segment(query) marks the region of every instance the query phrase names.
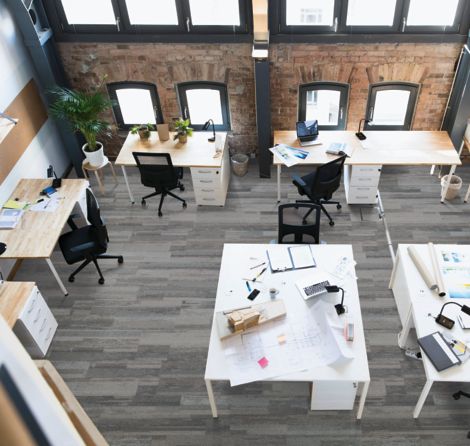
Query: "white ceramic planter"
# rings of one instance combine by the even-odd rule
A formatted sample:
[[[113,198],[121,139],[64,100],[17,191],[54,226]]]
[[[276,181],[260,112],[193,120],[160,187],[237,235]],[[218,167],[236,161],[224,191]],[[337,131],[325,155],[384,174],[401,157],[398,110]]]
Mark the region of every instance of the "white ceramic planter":
[[[104,156],[103,144],[97,141],[97,145],[99,146],[99,149],[92,152],[89,152],[85,150],[88,145],[87,143],[82,146],[82,150],[91,166],[101,166],[104,162],[105,157]]]

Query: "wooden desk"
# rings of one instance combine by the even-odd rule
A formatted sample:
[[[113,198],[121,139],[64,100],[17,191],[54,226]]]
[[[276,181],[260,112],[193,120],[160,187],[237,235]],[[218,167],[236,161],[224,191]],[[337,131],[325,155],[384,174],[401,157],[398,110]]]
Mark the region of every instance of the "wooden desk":
[[[348,315],[339,318],[340,323],[347,319],[354,322],[354,341],[349,346],[352,358],[345,362],[340,362],[327,365],[313,365],[307,370],[269,378],[269,382],[300,382],[313,383],[313,388],[310,405],[312,410],[324,410],[323,404],[328,400],[328,409],[344,409],[353,407],[356,395],[358,382],[363,384],[356,418],[361,419],[370,379],[357,282],[353,264],[351,263],[347,274],[341,282],[346,293],[345,304],[348,308]],[[212,386],[214,380],[230,380],[222,342],[219,337],[215,316],[215,312],[244,307],[251,304],[246,297],[248,293],[243,276],[251,265],[256,265],[267,260],[266,251],[270,245],[256,244],[225,244],[222,257],[221,265],[205,372],[205,379],[213,417],[217,417],[217,409]],[[306,276],[311,269],[302,269],[272,274],[269,267],[256,287],[261,291],[254,303],[270,302],[269,289],[273,287],[279,290],[278,298],[283,300],[286,308],[286,322],[295,326],[299,316],[308,313],[310,306],[320,299],[331,305],[331,310],[337,318],[334,306],[338,301],[337,294],[329,294],[308,301],[304,301],[295,285],[296,281]],[[351,245],[310,245],[317,264],[323,270],[330,273],[334,271],[340,259],[346,257],[353,262],[353,253]],[[287,249],[288,245],[281,245]]]
[[[151,132],[150,138],[146,141],[142,141],[139,136],[129,133],[114,164],[121,167],[128,191],[131,203],[135,202],[134,198],[129,185],[126,168],[130,166],[136,166],[132,152],[165,153],[170,154],[174,166],[190,168],[194,189],[197,204],[206,205],[224,205],[230,177],[229,151],[227,143],[226,132],[216,132],[222,136],[222,153],[215,158],[215,142],[209,142],[207,137],[212,135],[206,132],[194,132],[192,137],[188,137],[187,143],[183,144],[173,140],[173,134],[170,132],[170,139],[166,141],[160,141],[157,132]]]
[[[12,330],[18,318],[34,288],[35,284],[34,282],[4,282],[0,287],[0,314],[5,320]]]
[[[392,291],[397,307],[399,316],[403,327],[398,338],[398,344],[402,349],[406,348],[410,330],[414,327],[418,338],[428,335],[437,331],[450,334],[457,339],[464,341],[468,341],[468,334],[461,327],[457,319],[460,309],[455,305],[450,305],[445,308],[444,315],[455,321],[454,327],[449,330],[436,323],[434,318],[440,311],[443,305],[448,302],[453,302],[466,305],[466,299],[453,299],[448,296],[440,297],[434,292],[428,289],[423,279],[410,257],[407,249],[409,244],[399,244],[389,287]],[[426,381],[413,413],[413,417],[417,419],[434,382],[470,382],[470,361],[454,367],[438,372],[424,352],[422,352],[422,363],[426,377]],[[440,251],[465,253],[466,256],[470,255],[470,245],[434,245],[438,254],[439,262],[442,262]],[[427,245],[410,245],[415,247],[428,270],[432,271],[431,262]],[[444,274],[444,285],[448,287],[448,283]]]
[[[298,164],[309,164],[320,165],[332,160],[337,157],[324,153],[331,143],[336,142],[346,143],[353,148],[352,156],[347,158],[344,178],[347,202],[351,204],[369,204],[376,201],[376,194],[372,189],[377,188],[380,176],[380,170],[383,165],[451,165],[450,175],[454,174],[456,166],[461,164],[459,157],[447,133],[443,131],[364,131],[367,139],[360,142],[352,131],[321,131],[319,135],[320,145],[301,148],[310,152],[309,156]],[[295,131],[274,131],[274,144],[285,144],[295,147],[301,147],[298,142]],[[282,163],[275,156],[273,163],[277,166],[278,200],[280,202],[280,179]],[[362,192],[358,194],[356,189],[361,183],[372,190]],[[447,186],[440,197],[443,203],[447,190]],[[369,170],[364,168],[361,174],[361,166],[369,166]],[[368,197],[365,201],[361,201],[361,196]],[[369,176],[363,172],[370,172],[373,178]]]
[[[85,216],[86,215],[84,199],[88,181],[81,179],[63,179],[61,188],[57,192],[61,198],[56,212],[36,212],[29,210],[25,212],[17,226],[13,230],[0,230],[0,242],[6,243],[6,250],[0,257],[6,259],[15,259],[19,261],[13,269],[17,268],[23,259],[45,259],[64,295],[68,293],[50,259],[58,239],[75,205],[79,203]],[[40,191],[50,185],[50,179],[21,179],[11,196],[12,199],[34,203],[40,196]]]

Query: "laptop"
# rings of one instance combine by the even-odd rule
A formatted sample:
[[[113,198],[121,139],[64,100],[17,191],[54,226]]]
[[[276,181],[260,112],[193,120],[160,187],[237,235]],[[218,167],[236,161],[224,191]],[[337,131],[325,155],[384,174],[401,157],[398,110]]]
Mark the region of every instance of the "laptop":
[[[312,120],[310,121],[297,121],[296,126],[297,136],[299,140],[301,146],[305,147],[306,146],[315,145],[321,143],[317,140],[318,136],[318,120]]]
[[[300,279],[295,284],[304,300],[306,300],[323,295],[323,294],[327,293],[325,287],[330,285],[329,276],[325,273],[319,271],[315,271],[315,272]]]

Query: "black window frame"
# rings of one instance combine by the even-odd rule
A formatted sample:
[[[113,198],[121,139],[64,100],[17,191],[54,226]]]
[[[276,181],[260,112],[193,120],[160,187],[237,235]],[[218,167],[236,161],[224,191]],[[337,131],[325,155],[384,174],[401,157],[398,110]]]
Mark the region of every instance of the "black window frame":
[[[115,120],[119,130],[130,130],[134,125],[147,124],[147,123],[124,124],[123,118],[116,92],[117,90],[126,89],[143,89],[149,91],[154,109],[155,113],[156,123],[161,124],[164,122],[162,110],[158,93],[157,86],[152,83],[141,81],[120,81],[106,84],[109,97],[113,102],[113,112]]]
[[[383,82],[370,84],[369,87],[368,99],[366,109],[366,121],[364,125],[364,130],[411,130],[413,123],[415,113],[420,91],[420,84],[408,82],[402,82],[397,81],[393,82]],[[373,107],[375,104],[376,95],[378,91],[383,91],[385,90],[398,90],[409,91],[410,95],[406,113],[405,116],[405,120],[404,124],[399,126],[391,125],[373,125],[371,126],[367,120],[371,120],[373,123]]]
[[[248,36],[252,29],[252,19],[251,0],[239,0],[240,26],[222,25],[192,25],[189,0],[175,0],[177,11],[178,25],[171,25],[131,24],[126,5],[126,0],[110,0],[116,20],[116,25],[102,25],[98,24],[86,25],[68,24],[61,0],[43,0],[48,19],[58,40],[72,41],[76,40],[83,41],[164,41],[165,36],[176,41],[194,41],[193,36],[202,36],[206,35],[213,36],[220,36],[220,40],[226,40],[229,36],[233,39],[233,35]]]
[[[404,0],[403,17],[404,22],[403,31],[409,33],[441,33],[445,34],[454,33],[458,33],[461,26],[465,21],[464,13],[465,5],[465,0],[457,0],[459,1],[454,18],[454,22],[452,26],[428,26],[408,25],[407,21],[411,0]]]
[[[338,125],[318,125],[318,130],[345,130],[347,125],[347,121],[349,102],[350,84],[337,82],[325,81],[317,81],[299,85],[299,92],[298,96],[299,100],[298,105],[298,121],[306,121],[306,105],[307,91],[324,90],[340,91],[340,107],[338,117]],[[343,111],[341,117],[341,109]]]
[[[313,25],[307,26],[291,25],[287,25],[287,0],[279,0],[279,13],[277,16],[278,27],[279,33],[288,34],[298,33],[301,34],[315,34],[334,33],[338,25],[334,23],[336,19],[340,21],[341,8],[341,4],[339,0],[334,0],[334,5],[333,22],[331,26],[319,26]]]
[[[175,88],[177,92],[178,102],[180,107],[181,115],[184,119],[190,119],[190,115],[188,106],[186,93],[188,90],[199,89],[212,89],[220,92],[223,125],[218,124],[214,125],[216,131],[231,131],[230,105],[229,103],[227,86],[225,83],[209,81],[190,81],[176,84]],[[202,130],[203,124],[191,124],[191,126],[194,130],[198,131]],[[211,120],[211,115],[206,118]]]

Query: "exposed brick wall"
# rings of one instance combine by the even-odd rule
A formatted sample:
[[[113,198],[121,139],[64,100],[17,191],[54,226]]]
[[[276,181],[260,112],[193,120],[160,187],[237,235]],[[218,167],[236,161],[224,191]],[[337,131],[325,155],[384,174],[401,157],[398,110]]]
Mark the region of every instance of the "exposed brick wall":
[[[107,81],[112,82],[130,80],[151,82],[157,85],[165,122],[170,122],[172,117],[178,117],[180,113],[175,87],[176,83],[187,81],[210,80],[227,83],[231,112],[232,128],[234,136],[230,141],[231,150],[252,153],[256,148],[256,128],[254,78],[254,71],[250,44],[157,44],[151,43],[133,44],[96,43],[91,44],[81,43],[59,43],[59,50],[65,69],[73,87],[80,89],[84,89],[97,85],[101,77],[107,73]],[[106,153],[111,156],[117,154],[122,143],[120,138],[116,137],[106,143]]]
[[[454,66],[460,50],[461,44],[407,44],[272,44],[270,48],[272,129],[294,129],[297,118],[298,84],[319,80],[347,82],[351,84],[348,118],[348,129],[354,130],[365,113],[369,84],[382,81],[409,81],[421,84],[413,128],[417,130],[434,130],[440,127],[454,72]],[[234,137],[231,142],[231,149],[251,153],[257,146],[253,63],[250,44],[169,44],[59,43],[59,50],[67,73],[74,87],[85,88],[98,84],[101,75],[108,74],[108,81],[139,80],[156,83],[166,122],[180,114],[175,89],[175,83],[193,80],[212,80],[226,83],[228,88]],[[119,150],[121,141],[116,139],[107,143],[108,154],[115,154]]]
[[[271,74],[272,129],[294,129],[297,118],[298,84],[316,81],[334,81],[351,83],[347,129],[355,130],[360,119],[364,117],[367,101],[369,84],[384,81],[404,81],[420,83],[421,89],[414,119],[413,130],[439,130],[454,73],[454,66],[461,48],[461,44],[405,44],[274,44],[270,46]]]

